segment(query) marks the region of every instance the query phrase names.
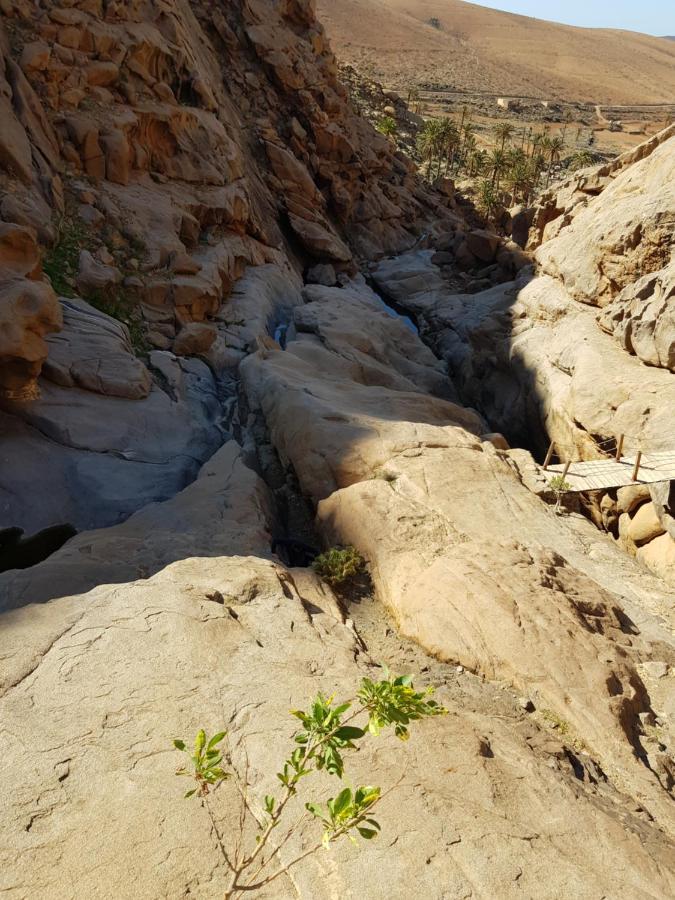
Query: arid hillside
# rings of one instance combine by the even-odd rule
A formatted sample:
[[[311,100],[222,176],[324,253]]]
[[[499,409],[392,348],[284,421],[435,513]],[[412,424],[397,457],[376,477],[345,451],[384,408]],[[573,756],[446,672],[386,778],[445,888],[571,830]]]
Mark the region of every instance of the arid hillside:
[[[583,29],[515,15],[456,0],[317,0],[318,12],[339,58],[393,87],[430,83],[446,87],[501,94],[619,104],[674,102],[675,94],[675,47],[656,37],[610,29]]]

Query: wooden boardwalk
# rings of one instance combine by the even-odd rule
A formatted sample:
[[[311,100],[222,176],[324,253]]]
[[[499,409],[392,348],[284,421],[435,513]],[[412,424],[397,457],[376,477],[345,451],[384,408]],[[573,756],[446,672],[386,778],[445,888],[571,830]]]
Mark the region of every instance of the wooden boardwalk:
[[[569,491],[576,492],[623,487],[635,484],[647,484],[665,481],[675,481],[675,451],[653,453],[642,453],[637,478],[632,480],[636,462],[636,456],[621,457],[618,461],[612,458],[571,463],[564,480],[571,486]],[[549,479],[564,473],[567,464],[555,464],[541,470]]]

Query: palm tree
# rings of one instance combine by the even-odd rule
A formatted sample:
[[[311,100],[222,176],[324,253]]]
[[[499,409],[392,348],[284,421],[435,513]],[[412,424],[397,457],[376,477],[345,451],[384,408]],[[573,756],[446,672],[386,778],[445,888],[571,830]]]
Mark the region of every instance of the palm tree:
[[[494,186],[490,180],[484,179],[479,183],[478,188],[477,204],[479,209],[486,217],[489,220],[494,214],[499,205],[497,193]]]
[[[476,126],[470,121],[465,121],[460,130],[462,141],[460,149],[460,154],[458,164],[458,168],[464,165],[466,159],[468,146],[475,138]]]
[[[561,137],[557,137],[548,140],[547,151],[548,149],[549,163],[547,173],[547,180],[546,182],[547,188],[550,181],[552,170],[554,163],[560,161],[561,155],[564,149],[564,142]]]
[[[593,154],[587,150],[578,150],[573,155],[570,162],[570,169],[574,171],[581,168],[585,168],[592,165],[595,161]]]
[[[487,167],[488,156],[486,150],[477,150],[475,147],[468,152],[467,166],[468,176],[474,177],[483,173]]]
[[[429,119],[425,123],[417,138],[417,146],[422,158],[427,164],[427,171],[430,178],[433,160],[440,151],[440,119]]]
[[[500,148],[503,151],[507,142],[509,142],[515,131],[514,126],[508,122],[498,122],[494,129],[494,132],[497,139],[501,141]]]
[[[525,160],[519,160],[514,165],[509,168],[506,176],[507,182],[511,195],[512,206],[518,203],[520,195],[528,196],[531,189],[531,170]]]
[[[495,149],[490,154],[488,163],[492,176],[492,185],[498,195],[500,181],[507,167],[507,160],[506,155],[503,150]]]
[[[450,167],[454,165],[456,152],[460,144],[460,135],[457,127],[455,123],[452,119],[446,117],[440,120],[438,135],[440,148],[439,159],[439,170],[438,174],[440,175],[441,154],[445,155],[446,166],[445,171],[447,177]]]

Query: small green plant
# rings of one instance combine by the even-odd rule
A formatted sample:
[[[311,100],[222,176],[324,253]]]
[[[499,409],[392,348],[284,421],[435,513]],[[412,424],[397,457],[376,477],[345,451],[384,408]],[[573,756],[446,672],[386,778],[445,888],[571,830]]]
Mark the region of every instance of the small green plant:
[[[307,857],[345,837],[354,842],[375,839],[382,828],[373,813],[382,796],[381,788],[370,785],[345,787],[334,796],[323,800],[307,799],[304,803],[297,797],[301,780],[320,772],[342,780],[345,773],[345,758],[348,753],[358,751],[363,740],[391,727],[400,740],[408,740],[411,722],[445,714],[446,710],[431,698],[433,688],[417,691],[410,676],[391,677],[385,669],[385,678],[379,681],[363,678],[355,698],[339,703],[319,692],[308,710],[294,710],[290,713],[301,723],[292,736],[293,748],[276,775],[280,788],[279,793],[266,795],[257,813],[249,797],[247,775],[242,779],[233,765],[231,752],[219,749],[227,735],[223,730],[209,739],[203,729],[199,731],[190,750],[182,739],[173,740],[173,746],[187,756],[189,762],[177,770],[176,775],[191,777],[197,784],[185,794],[186,798],[198,796],[209,812],[229,874],[225,898],[231,898],[266,887]],[[209,804],[212,794],[227,780],[235,781],[241,809],[237,834],[232,839],[233,849],[226,849],[227,842],[219,832]],[[304,848],[300,847],[287,863],[279,859],[278,854],[299,832],[302,825],[312,821],[318,822],[322,830],[320,839]],[[247,817],[254,815],[255,836],[247,849],[245,836]],[[299,817],[290,814],[294,802],[303,809]],[[280,835],[274,846],[269,843],[274,833]]]
[[[61,296],[70,297],[75,296],[74,283],[78,270],[80,251],[88,247],[90,240],[83,222],[64,217],[57,224],[57,235],[55,243],[47,252],[43,260],[43,269],[50,279],[55,292]]]
[[[189,790],[185,794],[186,799],[197,793],[203,797],[207,795],[211,787],[215,788],[230,776],[221,767],[223,759],[221,750],[218,746],[226,736],[226,732],[219,732],[207,741],[207,736],[203,729],[197,733],[193,746],[193,752],[189,753],[183,740],[176,739],[172,742],[177,750],[188,753],[193,770],[183,767],[177,770],[177,775],[190,777],[197,782],[197,787]]]
[[[379,120],[376,126],[377,130],[385,136],[391,139],[394,139],[397,133],[397,124],[394,118],[390,116],[385,116]]]
[[[541,717],[557,734],[561,738],[574,749],[579,752],[589,752],[584,742],[575,735],[569,723],[555,712],[549,709],[545,708],[540,710]]]
[[[341,587],[358,575],[364,568],[365,562],[353,545],[342,548],[332,548],[319,556],[312,562],[312,567],[318,576],[332,587]]]
[[[555,495],[556,499],[555,512],[559,514],[561,507],[562,499],[565,493],[572,490],[572,485],[565,480],[562,475],[555,475],[549,482],[549,487]]]

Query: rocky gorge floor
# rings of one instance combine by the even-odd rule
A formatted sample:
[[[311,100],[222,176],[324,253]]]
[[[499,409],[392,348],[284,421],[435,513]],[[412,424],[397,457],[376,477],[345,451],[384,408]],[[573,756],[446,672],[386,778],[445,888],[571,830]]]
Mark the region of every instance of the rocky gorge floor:
[[[435,687],[449,715],[421,723],[406,746],[383,736],[356,755],[352,778],[396,786],[381,803],[382,836],[360,849],[348,843],[306,859],[260,897],[463,898],[668,898],[675,892],[673,787],[675,783],[675,499],[669,485],[590,498],[559,516],[533,458],[552,439],[558,452],[594,459],[599,441],[625,434],[632,450],[675,446],[675,311],[672,290],[675,137],[670,129],[609,168],[581,173],[519,217],[527,223],[519,244],[468,223],[450,186],[419,183],[408,161],[351,109],[311,2],[249,0],[217,9],[206,3],[8,3],[0,101],[12,127],[0,139],[0,718],[3,815],[0,821],[0,888],[8,898],[221,897],[227,876],[219,841],[239,828],[236,805],[220,793],[207,805],[182,799],[172,738],[225,727],[256,803],[270,790],[293,728],[288,713],[320,691],[346,696],[385,665]],[[369,588],[339,597],[310,569],[282,563],[273,540],[355,546],[368,563]],[[77,534],[49,547],[43,529],[65,524]],[[16,566],[21,528],[30,565]],[[296,844],[307,847],[312,825],[302,825]]]

